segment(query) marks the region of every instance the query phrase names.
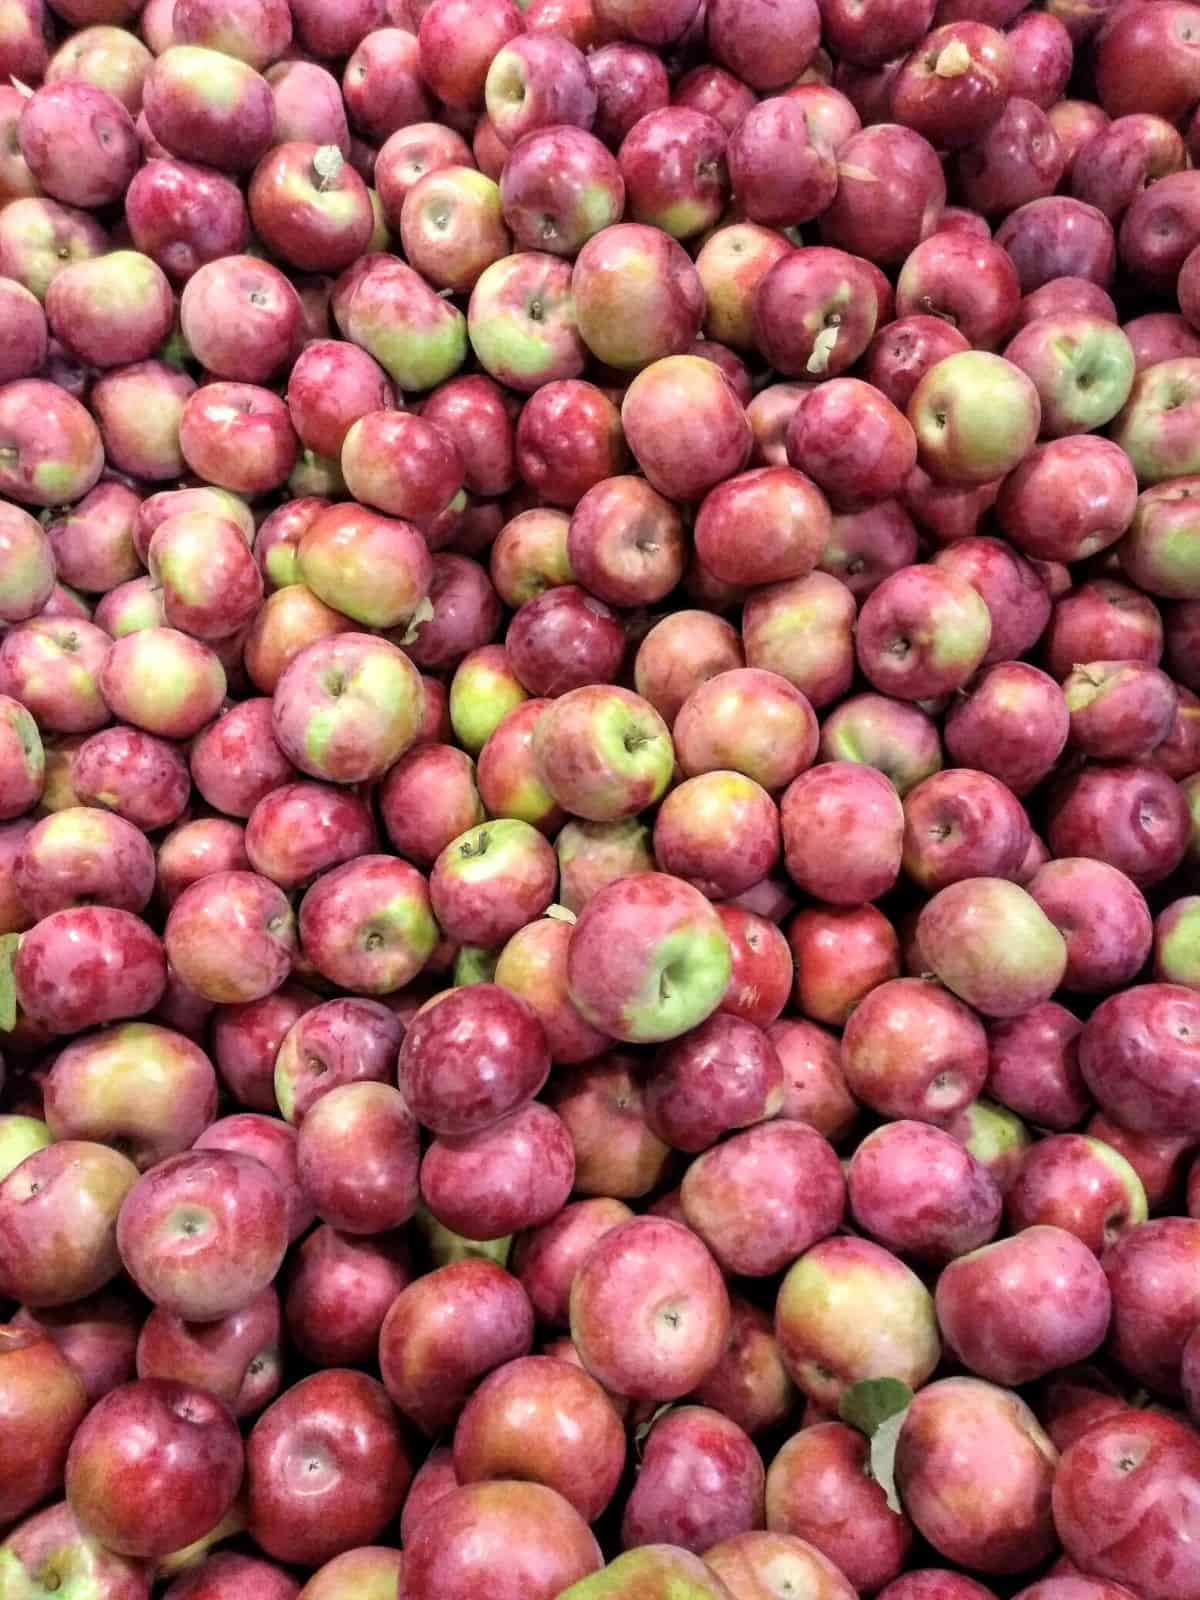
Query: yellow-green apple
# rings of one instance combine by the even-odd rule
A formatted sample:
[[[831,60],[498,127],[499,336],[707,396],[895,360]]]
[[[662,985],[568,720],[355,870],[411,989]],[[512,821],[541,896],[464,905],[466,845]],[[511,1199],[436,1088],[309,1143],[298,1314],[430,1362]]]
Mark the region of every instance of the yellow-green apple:
[[[159,1558],[194,1542],[218,1524],[231,1507],[241,1481],[244,1462],[242,1443],[232,1416],[219,1399],[202,1388],[172,1380],[146,1379],[123,1385],[99,1401],[76,1433],[66,1464],[66,1498],[81,1526],[116,1553],[145,1559]]]
[[[8,821],[29,810],[42,795],[45,781],[45,754],[37,723],[23,704],[7,695],[0,695],[0,818]],[[31,923],[35,917],[28,907],[25,913]]]
[[[663,357],[685,353],[699,334],[705,306],[705,291],[687,252],[665,232],[639,223],[626,223],[607,228],[584,244],[575,264],[571,282],[581,338],[593,357],[621,370],[639,369]]]
[[[191,1146],[215,1117],[217,1085],[211,1062],[199,1046],[175,1031],[152,1023],[126,1023],[73,1041],[55,1059],[44,1084],[45,1117],[55,1139],[93,1140],[114,1145],[143,1170]]]
[[[846,1172],[850,1210],[856,1224],[875,1241],[904,1256],[940,1265],[993,1240],[1001,1225],[1002,1193],[992,1175],[955,1137],[936,1126],[912,1120],[898,1120],[875,1129],[855,1149]]]
[[[297,944],[295,915],[285,894],[275,883],[251,871],[216,872],[186,887],[169,912],[164,933],[164,945],[173,970],[194,992],[218,1004],[255,1001],[279,988],[288,978]]]
[[[684,1226],[664,1218],[643,1215],[617,1226],[597,1239],[576,1274],[570,1297],[571,1334],[587,1370],[613,1393],[662,1403],[690,1392],[716,1366],[728,1339],[731,1315],[728,1295],[717,1265],[702,1242]]]
[[[1184,896],[1164,907],[1155,920],[1153,977],[1157,980],[1194,987],[1196,980],[1196,929],[1198,896]]]
[[[69,1304],[102,1288],[121,1270],[116,1238],[117,1215],[125,1197],[137,1179],[137,1170],[127,1158],[107,1146],[83,1141],[62,1140],[31,1153],[0,1184],[0,1279],[14,1296],[35,1309]]]
[[[579,376],[585,364],[586,350],[577,326],[570,264],[546,252],[526,250],[505,257],[483,270],[471,294],[467,317],[470,343],[479,362],[494,379],[529,394],[545,383]]]
[[[780,1118],[741,1131],[708,1150],[689,1166],[680,1189],[683,1220],[703,1239],[726,1274],[764,1278],[776,1274],[840,1225],[845,1205],[845,1185],[836,1153],[821,1134],[799,1122]]]
[[[28,1156],[48,1146],[53,1141],[48,1125],[40,1118],[15,1112],[0,1115],[0,1182]]]
[[[643,1594],[647,1600],[666,1600],[674,1594],[690,1600],[732,1600],[733,1593],[708,1565],[690,1552],[670,1544],[650,1544],[621,1554],[600,1571],[575,1583],[560,1596],[558,1600],[619,1600],[631,1593]],[[848,1600],[848,1592],[821,1596],[818,1600]]]
[[[277,743],[292,762],[311,776],[345,784],[380,777],[416,741],[422,706],[420,674],[401,650],[386,640],[365,633],[345,632],[312,642],[297,655],[280,678],[273,695],[273,725]]]
[[[347,1082],[366,1080],[387,1082],[393,1075],[397,1050],[404,1035],[403,1023],[386,1005],[370,999],[346,996],[329,1000],[312,1008],[305,1007],[284,1034],[274,1061],[274,1100],[286,1121],[298,1125],[320,1096]]]
[[[440,296],[414,270],[390,255],[370,254],[359,258],[336,282],[332,300],[333,316],[342,334],[373,357],[402,390],[428,390],[453,375],[463,363],[467,352],[467,324],[462,312]]]
[[[855,762],[875,768],[889,778],[902,798],[918,784],[940,770],[943,761],[936,724],[918,706],[883,695],[864,693],[843,701],[822,721],[818,754],[825,760]]]
[[[954,484],[976,485],[990,482],[1016,467],[1028,453],[1038,436],[1042,408],[1036,387],[1019,366],[987,351],[972,350],[950,355],[928,370],[914,389],[908,405],[908,418],[916,433],[921,465],[937,480]]]
[[[1187,477],[1157,485],[1145,491],[1138,500],[1127,534],[1118,547],[1118,555],[1124,574],[1139,588],[1161,598],[1184,600],[1200,597],[1200,583],[1192,560],[1191,537],[1193,526],[1192,496],[1198,486],[1196,479]]]
[[[349,502],[328,507],[310,524],[300,539],[296,556],[298,578],[325,603],[366,626],[390,629],[408,621],[427,592],[432,576],[431,556],[424,540],[410,523]]]
[[[1021,368],[1034,383],[1041,403],[1041,433],[1049,438],[1088,432],[1111,421],[1126,403],[1135,379],[1135,355],[1127,335],[1115,324],[1099,314],[1065,311],[1028,322],[1003,351],[1006,359]]]
[[[449,696],[449,716],[456,739],[471,754],[477,757],[490,736],[509,713],[529,697],[514,670],[504,645],[490,644],[471,651],[456,668],[451,682]]]
[[[112,641],[99,672],[99,688],[114,716],[138,729],[165,739],[189,739],[216,715],[226,693],[226,674],[217,655],[204,642],[169,626],[156,626],[138,630]]]
[[[782,1281],[775,1310],[775,1333],[784,1363],[802,1391],[817,1405],[834,1410],[847,1390],[864,1379],[885,1376],[899,1379],[915,1389],[927,1381],[939,1362],[941,1351],[932,1297],[916,1274],[897,1257],[873,1242],[852,1236],[836,1236],[818,1243],[795,1262]]]
[[[617,1038],[633,1042],[652,1042],[674,1038],[700,1023],[720,1005],[732,971],[729,939],[713,907],[698,891],[678,879],[657,871],[615,880],[590,899],[577,922],[568,953],[568,992],[573,1003],[589,1023]]]
[[[983,1087],[988,1069],[987,1037],[977,1016],[950,992],[920,977],[893,978],[871,990],[851,1013],[842,1042],[842,1066],[851,1093],[884,1116],[939,1123],[973,1101]],[[966,880],[993,883],[1001,880]]]
[[[487,1376],[465,1407],[456,1424],[453,1439],[453,1466],[458,1485],[517,1478],[555,1490],[588,1522],[593,1522],[611,1502],[625,1465],[625,1435],[615,1407],[596,1380],[578,1366],[543,1355],[517,1358]]]
[[[35,1594],[35,1585],[74,1600],[76,1595],[103,1600],[145,1600],[150,1591],[146,1564],[108,1550],[91,1534],[84,1530],[65,1501],[60,1500],[31,1515],[12,1529],[0,1549],[0,1573],[11,1588],[19,1585]]]
[[[452,1425],[470,1393],[488,1372],[531,1351],[535,1321],[529,1299],[518,1281],[490,1259],[467,1258],[436,1269],[415,1280],[395,1298],[385,1318],[379,1337],[379,1367],[390,1398],[401,1412],[430,1436]]]
[[[130,912],[103,906],[84,905],[53,912],[22,937],[12,966],[17,1003],[31,1020],[57,1033],[73,1033],[98,1024],[139,1016],[153,1009],[161,998],[166,980],[166,961],[162,942],[146,923]]]
[[[468,1239],[490,1240],[547,1222],[565,1205],[574,1184],[575,1160],[571,1139],[561,1119],[547,1105],[532,1101],[478,1131],[452,1139],[437,1135],[421,1161],[420,1182],[422,1199],[437,1221]]]
[[[55,547],[40,523],[33,516],[14,505],[6,503],[0,509],[0,555],[3,561],[3,573],[0,577],[0,619],[7,623],[23,622],[41,612],[54,589],[57,567]]]

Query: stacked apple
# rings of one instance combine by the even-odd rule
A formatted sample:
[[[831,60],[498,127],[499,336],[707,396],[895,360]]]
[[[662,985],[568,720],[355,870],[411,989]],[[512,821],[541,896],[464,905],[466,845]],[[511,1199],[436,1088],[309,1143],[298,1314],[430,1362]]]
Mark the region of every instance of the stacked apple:
[[[1197,1600],[1200,1595],[1200,168],[1200,5],[1173,0],[639,0],[0,0],[0,1600],[998,1600]]]

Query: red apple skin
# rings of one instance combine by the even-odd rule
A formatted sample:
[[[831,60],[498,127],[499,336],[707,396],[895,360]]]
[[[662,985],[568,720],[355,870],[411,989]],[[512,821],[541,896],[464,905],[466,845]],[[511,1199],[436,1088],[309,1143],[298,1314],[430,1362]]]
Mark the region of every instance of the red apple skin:
[[[781,1271],[796,1257],[833,1232],[842,1219],[846,1187],[832,1146],[817,1132],[797,1121],[778,1119],[740,1132],[703,1155],[688,1168],[681,1190],[683,1217],[705,1242],[724,1271],[757,1278]]]
[[[220,1521],[234,1500],[243,1472],[243,1447],[231,1415],[216,1397],[187,1383],[154,1379],[125,1384],[99,1401],[76,1433],[66,1464],[66,1499],[82,1525],[119,1554],[144,1558],[159,1558],[198,1539]]]
[[[362,1365],[374,1358],[384,1318],[394,1299],[412,1280],[407,1244],[402,1234],[384,1234],[367,1238],[341,1234],[324,1223],[310,1233],[292,1257],[284,1305],[289,1340],[307,1360],[320,1367]]]
[[[987,775],[961,768],[932,774],[908,792],[904,800],[905,828],[903,854],[903,869],[926,893],[934,893],[951,883],[978,876],[1016,878],[1029,846],[1029,822],[1022,806],[1003,784]]]
[[[289,1242],[294,1242],[311,1226],[315,1213],[300,1187],[297,1169],[296,1132],[290,1125],[276,1117],[250,1112],[240,1112],[220,1119],[210,1124],[193,1144],[194,1149],[226,1150],[251,1156],[270,1169],[283,1189],[287,1206]]]
[[[55,1343],[40,1330],[9,1323],[0,1328],[0,1412],[13,1447],[0,1478],[0,1515],[8,1525],[61,1487],[69,1444],[89,1405],[81,1377]]]
[[[1051,195],[1028,202],[1011,213],[996,232],[996,242],[1011,255],[1025,296],[1053,279],[1065,276],[1086,278],[1106,288],[1112,280],[1117,246],[1110,221],[1095,208],[1065,196]]]
[[[650,1128],[645,1112],[644,1073],[636,1060],[615,1050],[595,1060],[557,1074],[547,1097],[566,1127],[575,1152],[575,1191],[580,1194],[632,1200],[643,1197],[659,1183],[669,1163],[670,1147]]]
[[[674,1410],[655,1424],[645,1442],[640,1469],[622,1517],[621,1542],[624,1549],[665,1543],[697,1554],[712,1547],[714,1532],[719,1540],[757,1529],[764,1523],[764,1467],[757,1450],[743,1430],[730,1419],[703,1406],[689,1405]]]
[[[1055,1530],[1049,1502],[1058,1454],[1027,1406],[1017,1395],[972,1378],[950,1378],[931,1384],[918,1394],[901,1427],[896,1459],[897,1485],[917,1529],[941,1554],[976,1571],[1001,1574],[1025,1570],[1053,1551]],[[980,1501],[969,1491],[982,1480],[989,1483],[989,1494]],[[961,1494],[973,1502],[974,1515],[966,1516],[958,1508]],[[944,1496],[954,1483],[959,1486],[952,1515]]]
[[[1182,316],[1173,312],[1152,312],[1125,322],[1123,328],[1134,352],[1136,374],[1163,361],[1200,355],[1200,338]]]
[[[798,912],[788,925],[787,938],[794,964],[794,1001],[799,1010],[814,1021],[841,1027],[857,1004],[876,986],[900,975],[900,945],[891,923],[875,906],[865,905],[851,908],[811,907]]]
[[[114,1290],[105,1290],[58,1308],[40,1307],[35,1313],[24,1307],[16,1313],[13,1325],[40,1333],[50,1338],[78,1374],[90,1405],[134,1376],[135,1350],[142,1319],[139,1308],[128,1295]]]
[[[960,192],[965,203],[989,217],[1001,217],[1053,194],[1065,171],[1068,155],[1050,114],[1033,100],[1013,93],[998,117],[976,142],[961,151],[956,164]]]
[[[272,1562],[230,1551],[219,1550],[182,1572],[165,1592],[171,1600],[266,1600],[295,1600],[300,1588],[298,1581]]]
[[[248,814],[245,845],[252,867],[264,877],[288,892],[305,886],[317,876],[351,859],[375,850],[377,841],[369,808],[355,792],[328,784],[301,781],[272,788],[263,794]]]
[[[785,1006],[792,988],[793,961],[787,940],[773,921],[731,901],[718,907],[718,913],[729,939],[732,959],[732,975],[719,1011],[764,1029],[779,1017]]]
[[[38,821],[22,846],[13,867],[16,886],[32,919],[37,920],[57,911],[85,904],[111,905],[134,913],[142,910],[152,894],[154,878],[153,850],[139,830],[112,813],[89,807],[68,807]]]
[[[781,13],[766,0],[749,0],[745,5],[733,0],[711,0],[707,8],[707,44],[714,57],[755,90],[775,89],[800,77],[811,62],[819,44],[822,18],[813,0],[790,0]]]
[[[488,1240],[544,1223],[561,1209],[573,1187],[575,1162],[570,1136],[560,1118],[540,1102],[530,1103],[480,1131],[454,1139],[436,1137],[421,1162],[420,1184],[423,1200],[439,1222],[468,1238]]]
[[[926,1569],[904,1573],[880,1591],[880,1600],[994,1600],[994,1591],[964,1575],[943,1569]]]
[[[831,1421],[808,1426],[786,1441],[771,1464],[766,1481],[766,1527],[772,1532],[802,1539],[825,1555],[860,1593],[873,1594],[902,1570],[912,1541],[912,1527],[904,1515],[889,1508],[884,1494],[867,1469],[868,1445],[861,1434],[845,1424]]]
[[[832,530],[829,508],[822,493],[804,473],[787,466],[753,469],[714,488],[702,503],[695,522],[696,552],[706,568],[723,581],[743,587],[806,577],[815,567],[829,541]]]
[[[275,119],[270,87],[253,68],[217,51],[190,45],[174,45],[157,58],[144,84],[143,107],[149,131],[169,154],[231,172],[247,172],[265,152],[272,141]]]
[[[824,210],[836,193],[837,171],[834,147],[817,136],[802,104],[788,96],[777,96],[757,104],[753,100],[733,124],[728,152],[731,181],[747,218],[756,223],[776,227],[798,226],[810,221]]]
[[[722,371],[701,357],[680,354],[653,363],[637,375],[626,392],[621,409],[622,424],[631,452],[654,488],[671,499],[699,500],[718,483],[742,470],[748,460],[753,439],[743,406]]]
[[[1109,294],[1098,285],[1087,279],[1068,276],[1051,280],[1022,298],[1014,329],[1014,333],[1040,318],[1056,316],[1062,313],[1084,313],[1110,321],[1118,321],[1115,304]]]
[[[958,1258],[944,1269],[938,1280],[935,1302],[943,1338],[970,1372],[1015,1388],[1089,1357],[1101,1343],[1108,1328],[1112,1302],[1104,1271],[1087,1245],[1061,1228],[1039,1224]]]
[[[705,305],[705,291],[694,266],[681,245],[659,230],[635,222],[606,228],[583,246],[575,263],[571,283],[580,333],[587,348],[601,361],[623,370],[639,369],[656,360],[687,351],[699,333]]]
[[[202,264],[242,252],[247,239],[248,221],[245,203],[234,181],[211,168],[171,158],[149,160],[133,177],[125,194],[125,214],[135,246],[156,261],[174,284],[184,284]]]
[[[1057,1134],[1042,1139],[1024,1153],[1016,1179],[1006,1193],[1005,1205],[1011,1226],[1016,1230],[1047,1223],[1072,1233],[1097,1254],[1146,1219],[1146,1197],[1141,1181],[1120,1153],[1093,1138],[1077,1134]]]
[[[1067,941],[1068,963],[1063,986],[1084,993],[1106,993],[1125,986],[1137,976],[1149,956],[1154,929],[1144,897],[1125,875],[1102,861],[1069,857],[1045,863],[1028,884],[1029,891]]]
[[[679,764],[689,776],[723,770],[740,772],[771,792],[779,791],[811,763],[816,753],[817,724],[806,696],[782,675],[762,669],[734,667],[697,683],[677,711],[673,730]]]
[[[651,604],[667,596],[683,576],[687,550],[682,521],[676,508],[641,479],[621,474],[589,486],[574,508],[566,537],[565,565],[589,592],[616,607]]]
[[[12,967],[18,1004],[30,1019],[58,1033],[73,1033],[97,1024],[139,1016],[152,1009],[161,997],[166,977],[164,947],[143,921],[129,912],[100,906],[84,906],[53,912],[24,936]]]
[[[491,1261],[469,1258],[438,1269],[418,1279],[396,1297],[384,1320],[379,1341],[380,1369],[390,1397],[401,1412],[430,1436],[452,1424],[473,1388],[486,1373],[530,1352],[535,1318],[529,1300],[519,1282]]]
[[[16,129],[21,153],[41,187],[59,202],[82,207],[99,207],[117,200],[124,192],[139,163],[140,152],[132,119],[120,101],[104,90],[79,78],[45,84],[27,99]]]
[[[866,381],[875,387],[897,408],[906,409],[914,389],[927,371],[947,356],[969,348],[968,341],[958,328],[941,316],[916,313],[901,316],[878,330],[862,358],[862,374]]]
[[[267,879],[248,871],[217,872],[188,886],[169,912],[164,938],[167,956],[178,975],[197,993],[217,1004],[257,1000],[281,986],[289,974],[297,941],[294,916],[284,893]]]
[[[724,899],[744,892],[769,874],[778,862],[780,850],[778,813],[771,798],[761,786],[740,773],[709,772],[686,780],[665,797],[655,822],[654,849],[660,868],[692,884],[712,899]]]
[[[1061,682],[1068,676],[1076,662],[1096,660],[1140,660],[1156,666],[1163,655],[1163,621],[1157,606],[1149,597],[1113,578],[1094,578],[1076,586],[1058,599],[1043,644],[1046,669]]]
[[[596,1242],[577,1273],[571,1292],[571,1333],[586,1367],[608,1390],[637,1399],[664,1401],[690,1392],[714,1368],[727,1343],[731,1316],[728,1295],[715,1262],[699,1239],[679,1224],[658,1217],[636,1217],[605,1234]],[[669,1334],[659,1326],[664,1319],[670,1326]]]
[[[864,352],[875,332],[879,316],[878,294],[868,263],[844,251],[817,246],[796,250],[775,262],[758,283],[753,301],[753,335],[755,344],[771,366],[789,378],[835,377],[845,372]]]
[[[146,832],[174,825],[186,809],[189,794],[188,769],[179,745],[124,725],[106,728],[80,744],[71,765],[71,782],[76,798],[85,805],[106,808]]]
[[[551,1600],[604,1565],[599,1546],[579,1514],[560,1495],[540,1484],[501,1480],[457,1488],[438,1502],[438,1514],[422,1518],[405,1553],[404,1583],[411,1600],[465,1600],[484,1591],[500,1600]]]
[[[1200,1223],[1190,1217],[1156,1218],[1126,1231],[1102,1258],[1113,1297],[1113,1318],[1110,1340],[1114,1355],[1135,1380],[1160,1393],[1177,1397],[1181,1392],[1180,1357],[1192,1327],[1198,1291],[1197,1250],[1200,1243]]]
[[[782,1362],[774,1336],[770,1316],[759,1307],[735,1295],[731,1297],[732,1312],[728,1344],[720,1360],[695,1391],[695,1400],[729,1418],[751,1436],[782,1423],[794,1410],[798,1393]]]
[[[598,1383],[579,1367],[547,1356],[529,1356],[512,1361],[489,1375],[467,1402],[454,1430],[453,1468],[459,1485],[498,1479],[522,1479],[557,1491],[587,1523],[595,1520],[609,1504],[620,1480],[625,1458],[624,1432],[615,1408]]]
[[[1083,1024],[1068,1009],[1049,1000],[1019,1017],[992,1022],[989,1031],[989,1061],[986,1091],[989,1096],[1036,1125],[1058,1130],[1072,1129],[1084,1119],[1092,1103],[1078,1064],[1078,1044]]]
[[[892,887],[899,872],[904,826],[904,812],[892,784],[879,772],[854,762],[831,762],[802,773],[786,790],[780,803],[785,860],[789,876],[803,890],[828,904],[857,906],[875,899]]]
[[[768,1037],[755,1026],[719,1011],[691,1032],[658,1052],[645,1089],[645,1115],[653,1131],[671,1147],[693,1153],[708,1148],[724,1133],[774,1116],[783,1102],[783,1070]]]
[[[397,1063],[398,1082],[418,1122],[438,1135],[460,1137],[491,1126],[534,1097],[545,1082],[550,1066],[545,1037],[534,1011],[520,998],[495,983],[459,988],[417,1014],[407,1030]]]
[[[271,718],[272,705],[269,697],[254,697],[232,706],[198,734],[191,748],[189,761],[192,778],[205,801],[217,811],[234,818],[249,818],[265,797],[288,784],[295,770],[275,742]]]
[[[1184,1600],[1198,1582],[1194,1547],[1184,1536],[1188,1487],[1200,1467],[1200,1451],[1193,1431],[1175,1417],[1153,1410],[1126,1411],[1097,1423],[1065,1451],[1054,1485],[1054,1521],[1069,1557],[1097,1579],[1133,1586],[1150,1600]]]
[[[1083,855],[1106,862],[1124,872],[1140,889],[1152,886],[1170,875],[1184,858],[1188,833],[1187,804],[1178,787],[1159,769],[1150,765],[1124,764],[1105,766],[1087,765],[1075,776],[1064,778],[1053,794],[1047,840],[1055,857]]]
[[[984,133],[1001,114],[1010,91],[1013,66],[1012,51],[1005,36],[981,21],[948,21],[932,31],[908,57],[893,83],[893,114],[898,122],[919,132],[939,147],[970,144]],[[947,73],[942,63],[951,58],[958,70]]]
[[[278,1294],[270,1287],[245,1308],[211,1324],[190,1324],[160,1309],[153,1310],[143,1326],[137,1346],[137,1372],[139,1379],[160,1379],[189,1384],[218,1397],[236,1419],[254,1415],[275,1397],[281,1383],[280,1314]]]
[[[851,1015],[842,1041],[842,1064],[851,1093],[882,1114],[938,1123],[968,1105],[981,1091],[987,1072],[987,1042],[977,1016],[950,993],[920,978],[897,978],[872,989]]]
[[[549,1326],[565,1328],[569,1325],[569,1294],[576,1272],[594,1243],[614,1227],[630,1219],[633,1214],[623,1202],[609,1197],[596,1197],[571,1202],[551,1221],[522,1235],[517,1244],[513,1259],[514,1273],[526,1291],[539,1321]]]
[[[617,677],[626,647],[625,631],[617,614],[603,601],[575,583],[547,588],[522,604],[505,634],[505,643],[514,671],[523,687],[534,696],[555,698],[572,690],[600,683],[612,683]]]
[[[71,1304],[103,1288],[121,1268],[116,1239],[116,1218],[126,1195],[137,1180],[137,1169],[126,1157],[104,1145],[65,1140],[31,1153],[0,1184],[0,1273],[7,1292],[34,1310]]]
[[[286,1250],[288,1219],[284,1190],[271,1171],[253,1157],[222,1150],[204,1150],[172,1156],[143,1175],[122,1206],[116,1237],[124,1265],[144,1293],[159,1307],[191,1321],[215,1320],[248,1305],[272,1280]]]
[[[903,1120],[880,1127],[864,1139],[852,1156],[846,1175],[851,1213],[857,1225],[892,1252],[939,1265],[981,1247],[996,1236],[1001,1224],[1002,1198],[1000,1188],[986,1168],[953,1136],[927,1123]]]
[[[284,1563],[317,1566],[343,1552],[375,1540],[399,1510],[414,1470],[395,1412],[381,1384],[364,1373],[332,1367],[313,1374],[286,1390],[258,1420],[245,1444],[248,1531],[265,1553]]]
[[[588,55],[588,64],[597,99],[593,130],[611,149],[616,150],[628,132],[642,116],[667,106],[672,96],[666,71],[657,53],[640,45],[623,40],[605,44]],[[700,105],[698,109],[712,111],[708,105]]]
[[[428,868],[450,841],[485,820],[483,806],[476,786],[474,762],[463,752],[447,744],[435,743],[412,749],[389,769],[380,790],[380,810],[386,834],[396,851],[422,868]]]
[[[900,265],[920,241],[936,230],[946,199],[945,180],[933,148],[919,133],[890,122],[867,127],[851,138],[838,151],[840,178],[838,193],[819,221],[823,241],[885,267]],[[881,204],[878,197],[886,192],[887,204]]]
[[[381,1082],[390,1080],[394,1070],[396,1052],[404,1035],[404,1024],[388,1006],[367,998],[342,997],[302,1011],[287,1031],[275,1057],[273,1069],[274,1094],[280,1111],[288,1121],[298,1124],[318,1098],[343,1083],[364,1080]]]
[[[801,1539],[777,1532],[751,1531],[723,1541],[705,1553],[705,1581],[711,1584],[710,1574],[716,1575],[726,1592],[752,1600],[771,1600],[771,1589],[779,1580],[780,1572],[789,1585],[803,1585],[801,1592],[812,1595],[814,1600],[850,1600],[857,1592],[838,1568],[814,1546]]]

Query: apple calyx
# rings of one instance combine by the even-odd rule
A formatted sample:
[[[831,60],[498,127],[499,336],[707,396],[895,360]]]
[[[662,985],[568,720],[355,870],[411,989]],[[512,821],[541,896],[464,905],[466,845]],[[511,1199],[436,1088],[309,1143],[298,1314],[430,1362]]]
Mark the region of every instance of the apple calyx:
[[[862,1380],[847,1389],[839,1405],[839,1415],[843,1421],[862,1432],[869,1441],[869,1472],[884,1491],[889,1508],[898,1513],[902,1508],[895,1482],[895,1455],[900,1431],[914,1396],[908,1385],[896,1378],[882,1377]]]

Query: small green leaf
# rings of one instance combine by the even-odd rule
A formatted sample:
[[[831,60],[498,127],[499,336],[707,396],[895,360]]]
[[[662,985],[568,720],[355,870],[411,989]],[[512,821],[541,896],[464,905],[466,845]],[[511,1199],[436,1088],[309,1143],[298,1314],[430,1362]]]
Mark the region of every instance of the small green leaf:
[[[0,936],[0,1032],[10,1032],[16,1026],[17,1010],[13,965],[20,940],[20,936],[14,932]]]
[[[894,1476],[895,1453],[899,1434],[913,1398],[913,1391],[899,1379],[887,1377],[860,1381],[846,1391],[838,1408],[842,1420],[866,1435],[870,1441],[869,1463],[871,1475],[884,1490],[888,1506],[898,1513],[901,1507]]]
[[[415,642],[421,625],[434,617],[435,613],[433,605],[427,595],[419,602],[410,619],[406,630],[400,641],[404,646]]]

